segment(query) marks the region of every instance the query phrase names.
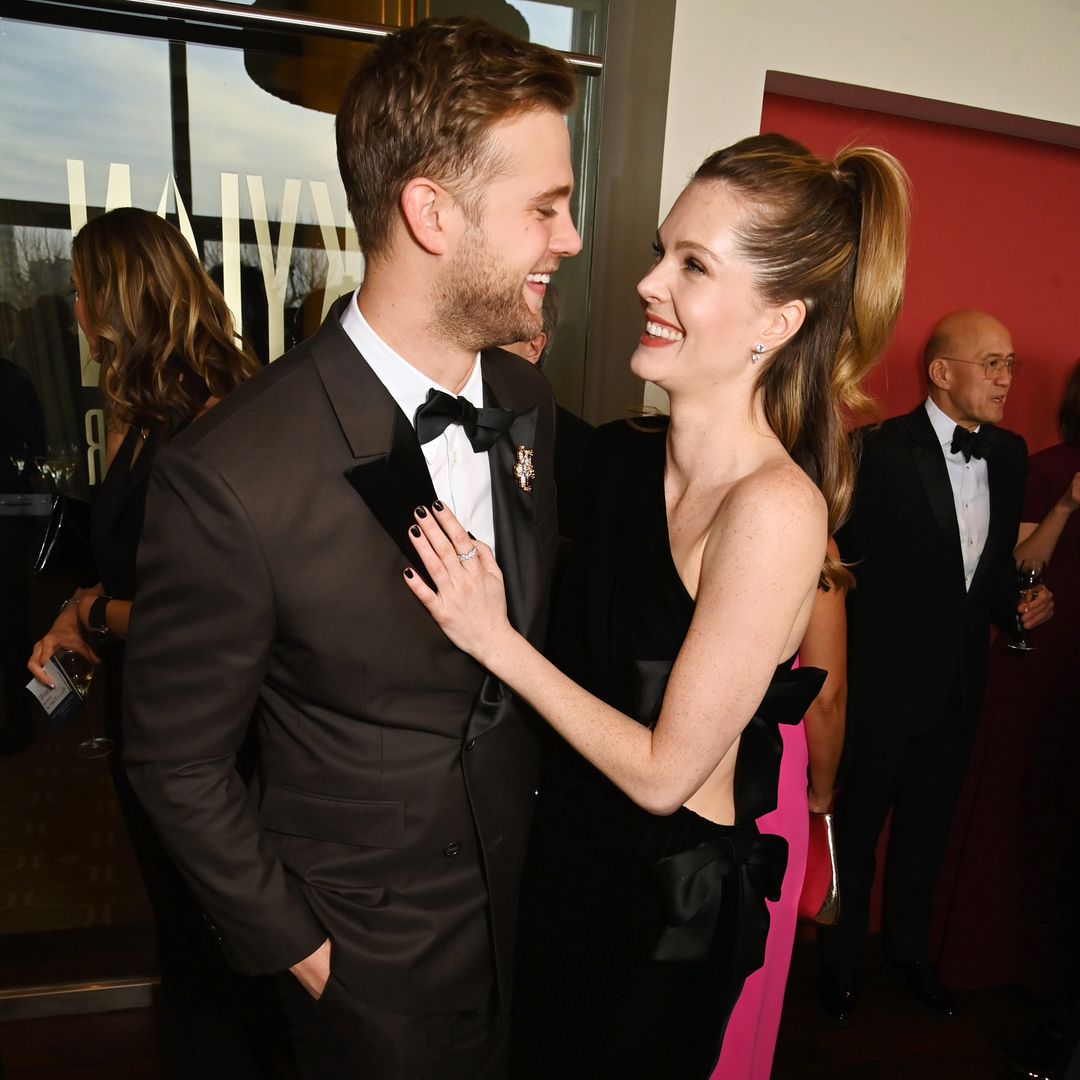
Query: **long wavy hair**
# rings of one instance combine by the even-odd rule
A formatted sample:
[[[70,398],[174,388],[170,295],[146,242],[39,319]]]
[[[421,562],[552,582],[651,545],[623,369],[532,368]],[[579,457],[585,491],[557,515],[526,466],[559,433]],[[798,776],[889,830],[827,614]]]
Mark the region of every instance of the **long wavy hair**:
[[[740,251],[754,268],[756,289],[767,302],[778,304],[801,298],[807,311],[802,327],[784,346],[762,360],[756,383],[768,423],[792,457],[822,491],[828,507],[829,534],[833,536],[846,517],[854,488],[855,463],[847,431],[849,417],[872,413],[872,403],[862,384],[886,345],[902,303],[910,214],[908,177],[897,159],[877,147],[856,147],[843,150],[832,160],[822,159],[786,136],[768,134],[747,138],[706,158],[692,182],[721,181],[742,197],[748,208],[735,232]],[[827,557],[822,580],[850,586],[850,574],[838,563]]]
[[[87,332],[102,370],[101,382],[110,426],[171,429],[194,418],[210,397],[223,397],[261,366],[248,349],[237,342],[232,316],[222,296],[179,231],[158,215],[138,208],[118,208],[96,218],[82,228],[72,242],[72,264],[81,289]]]

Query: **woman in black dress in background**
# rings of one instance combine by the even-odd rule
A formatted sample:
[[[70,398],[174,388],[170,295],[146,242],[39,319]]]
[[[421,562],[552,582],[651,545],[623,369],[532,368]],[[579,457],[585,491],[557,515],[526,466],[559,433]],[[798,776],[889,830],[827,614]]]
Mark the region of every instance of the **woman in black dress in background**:
[[[105,668],[105,731],[117,746],[109,761],[117,796],[154,915],[161,980],[161,1055],[169,1076],[222,1075],[227,1067],[238,1078],[266,1075],[253,1058],[246,1022],[235,1015],[246,1007],[197,906],[152,829],[122,769],[121,697],[124,648],[136,586],[136,558],[151,467],[158,449],[259,368],[258,360],[237,345],[230,310],[179,231],[161,217],[139,208],[121,208],[90,221],[73,239],[72,258],[76,317],[100,366],[107,425],[106,474],[93,499],[92,538],[100,583],[78,591],[65,603],[47,634],[36,644],[27,667],[41,681],[46,681],[42,667],[58,649],[72,649]]]
[[[776,892],[787,860],[784,840],[759,834],[753,819],[775,805],[780,742],[777,723],[796,723],[820,686],[821,672],[789,670],[811,612],[830,536],[846,512],[854,475],[842,410],[866,404],[859,385],[887,342],[902,296],[907,220],[906,179],[897,161],[876,148],[851,149],[826,162],[779,135],[747,139],[707,158],[658,231],[654,266],[639,285],[645,325],[631,368],[669,392],[671,420],[652,425],[618,423],[599,430],[592,470],[593,492],[577,543],[577,614],[553,645],[570,678],[534,651],[507,623],[501,576],[489,549],[472,541],[444,507],[417,518],[413,542],[439,593],[407,570],[407,583],[454,641],[534,707],[570,744],[543,781],[527,878],[519,955],[519,1055],[524,1074],[544,1078],[707,1078],[717,1059],[728,1015],[747,974],[761,963],[768,920],[764,898]]]

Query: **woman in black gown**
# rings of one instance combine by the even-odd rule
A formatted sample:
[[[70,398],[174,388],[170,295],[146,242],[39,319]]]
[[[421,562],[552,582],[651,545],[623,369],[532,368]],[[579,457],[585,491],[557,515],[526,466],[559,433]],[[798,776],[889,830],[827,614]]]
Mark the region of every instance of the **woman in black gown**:
[[[810,616],[830,536],[847,510],[853,471],[842,410],[866,404],[859,385],[888,339],[902,296],[907,220],[906,178],[896,160],[876,148],[851,149],[826,162],[779,135],[750,138],[707,158],[658,231],[654,266],[638,286],[646,322],[631,368],[669,392],[670,420],[613,424],[599,430],[590,467],[593,489],[577,544],[573,610],[562,619],[553,649],[565,674],[533,650],[507,623],[500,574],[489,549],[472,541],[444,507],[417,517],[413,541],[439,592],[408,570],[406,581],[451,638],[532,705],[567,741],[544,776],[525,886],[519,951],[518,1056],[522,1074],[551,1080],[578,1077],[707,1078],[717,1060],[728,1015],[747,975],[761,964],[768,921],[764,898],[777,895],[786,860],[786,842],[758,832],[754,818],[775,807],[781,724],[797,722],[821,685],[822,672],[790,669]]]
[[[100,366],[107,425],[106,474],[94,497],[92,540],[100,583],[77,591],[63,606],[51,628],[35,646],[27,667],[40,681],[46,681],[42,667],[58,649],[72,649],[105,668],[105,726],[117,749],[108,759],[116,792],[153,912],[161,980],[161,1055],[168,1076],[187,1077],[226,1067],[237,1077],[266,1075],[250,1049],[249,1024],[234,1014],[247,1007],[195,902],[151,826],[122,768],[121,706],[124,647],[136,585],[136,559],[151,468],[158,449],[259,368],[258,360],[236,344],[230,310],[179,231],[161,217],[139,208],[120,208],[93,219],[73,239],[72,258],[76,317]]]

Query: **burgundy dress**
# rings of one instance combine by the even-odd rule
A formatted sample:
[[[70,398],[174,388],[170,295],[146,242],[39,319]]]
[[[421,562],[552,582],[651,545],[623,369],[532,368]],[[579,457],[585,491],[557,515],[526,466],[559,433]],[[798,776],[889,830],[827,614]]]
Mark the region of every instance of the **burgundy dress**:
[[[1070,515],[1044,578],[1055,597],[1054,618],[1027,635],[1037,651],[1022,653],[1007,649],[1008,633],[999,636],[992,650],[984,712],[953,831],[952,860],[945,867],[938,898],[941,943],[940,972],[946,985],[972,989],[1019,983],[1041,993],[1054,993],[1077,968],[1080,828],[1080,681],[1076,676],[1080,654],[1080,510]],[[1022,521],[1040,523],[1080,468],[1080,446],[1060,444],[1031,456]]]

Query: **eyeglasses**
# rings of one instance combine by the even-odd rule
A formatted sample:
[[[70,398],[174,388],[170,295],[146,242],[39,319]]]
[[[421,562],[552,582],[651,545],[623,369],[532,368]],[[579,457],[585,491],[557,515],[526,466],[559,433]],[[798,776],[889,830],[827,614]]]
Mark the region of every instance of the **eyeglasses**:
[[[984,377],[988,380],[992,380],[1004,373],[1012,375],[1019,374],[1022,368],[1022,362],[1013,357],[990,357],[985,360],[970,360],[941,356],[937,358],[952,362],[958,362],[980,366],[984,369]]]

